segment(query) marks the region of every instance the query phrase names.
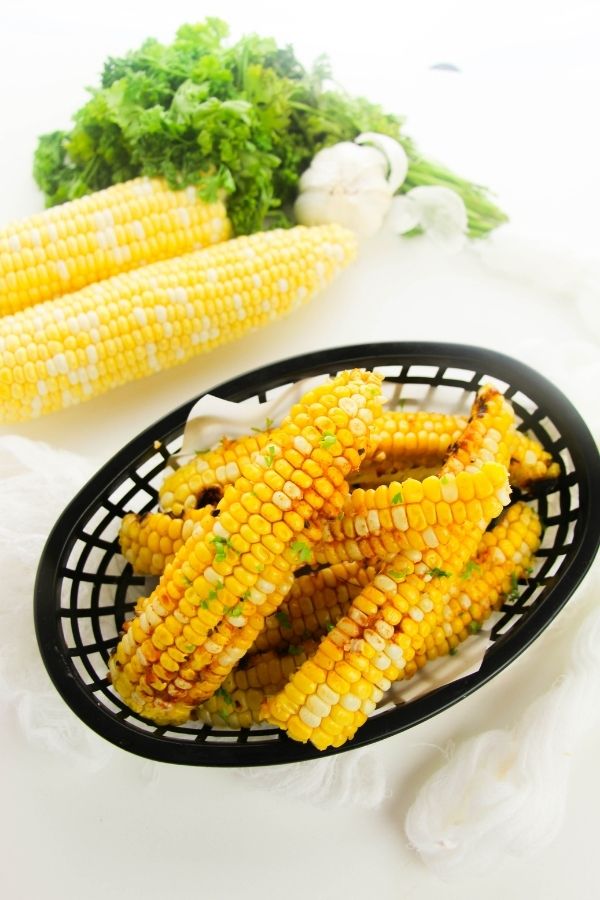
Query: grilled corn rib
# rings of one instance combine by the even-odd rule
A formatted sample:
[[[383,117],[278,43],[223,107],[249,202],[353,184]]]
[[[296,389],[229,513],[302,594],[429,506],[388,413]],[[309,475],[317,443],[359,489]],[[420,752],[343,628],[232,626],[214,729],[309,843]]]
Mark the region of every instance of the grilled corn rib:
[[[189,516],[188,511],[207,501],[217,503],[225,486],[240,476],[240,465],[269,442],[269,432],[264,432],[233,441],[224,441],[221,447],[200,455],[165,479],[158,492],[162,505],[170,514]],[[371,479],[389,484],[395,472],[382,477],[382,468],[369,475],[368,464],[380,454],[384,454],[384,471],[388,460],[398,451],[400,458],[411,459],[416,447],[422,461],[435,443],[426,436],[432,434],[446,446],[459,440],[453,425],[462,425],[464,431],[466,420],[456,417],[425,413],[392,413],[375,420],[373,442],[363,458],[368,460],[366,467],[363,461],[358,473],[350,477],[350,483],[357,479],[367,484]],[[161,575],[165,562],[170,561],[180,538],[179,527],[157,513],[140,523],[130,514],[123,523],[121,537],[126,557],[138,572]],[[512,430],[507,437],[510,447],[510,482],[523,486],[541,478],[555,477],[558,466],[536,440]],[[359,538],[361,525],[354,527],[352,521],[361,512],[350,509],[342,526],[331,523],[324,528],[327,544]],[[315,560],[320,563],[342,561],[345,551],[329,546],[316,552]],[[371,548],[363,548],[358,554],[352,546],[352,560],[372,555]],[[385,502],[392,508],[392,498],[402,491],[396,485]],[[430,473],[428,469],[417,472],[419,480],[424,480]],[[399,428],[400,440],[394,441],[394,427]],[[410,468],[404,479],[415,477]],[[134,530],[134,538],[129,538],[128,529]],[[384,493],[380,491],[380,504],[384,503]],[[173,547],[167,546],[172,533]],[[396,511],[396,519],[401,518],[401,511]],[[495,391],[496,405],[500,395]],[[136,547],[141,556],[136,557]]]
[[[498,608],[505,598],[512,595],[518,581],[528,572],[532,557],[539,544],[540,523],[534,511],[521,502],[506,510],[501,522],[483,535],[475,557],[459,577],[451,576],[440,570],[425,571],[422,577],[426,585],[437,579],[444,602],[441,620],[426,614],[410,636],[395,635],[395,644],[403,648],[404,667],[399,671],[397,680],[409,678],[429,661],[454,651],[459,644],[478,630],[493,610]],[[277,639],[272,648],[246,657],[244,667],[233,671],[218,692],[195,711],[193,716],[216,727],[241,728],[263,721],[262,708],[267,698],[283,690],[293,675],[316,651],[315,642],[323,633],[322,620],[308,621],[299,607],[294,606],[288,597],[286,614],[291,626],[273,620],[272,630]],[[307,577],[297,580],[294,589],[301,601],[302,589],[310,587]],[[381,617],[376,633],[390,631],[381,623],[396,617],[388,610]],[[348,596],[341,595],[338,605],[343,609],[348,605]],[[397,597],[397,607],[405,606],[405,598]],[[327,692],[322,686],[317,692],[321,700]],[[347,733],[341,725],[338,737]],[[383,680],[379,690],[388,689]]]
[[[351,482],[380,481],[389,473],[393,473],[384,480],[404,480],[397,476],[416,467],[439,470],[445,456],[464,431],[467,420],[463,417],[427,412],[406,413],[402,412],[390,412],[377,419],[373,427],[373,442],[363,457],[359,471],[351,476]],[[198,455],[166,477],[159,489],[160,508],[180,516],[185,509],[200,505],[204,494],[212,489],[219,490],[239,476],[239,465],[248,455],[265,446],[271,438],[266,430],[238,440],[224,440],[221,446]],[[511,447],[510,472],[511,483],[519,487],[536,480],[555,477],[558,473],[558,466],[537,440],[514,431]]]
[[[241,467],[241,477],[226,488],[209,536],[191,536],[175,556],[141,614],[133,619],[108,663],[114,689],[133,710],[159,723],[185,722],[193,707],[213,693],[262,628],[265,615],[271,613],[291,586],[292,574],[298,563],[296,543],[316,516],[337,516],[349,489],[345,477],[360,464],[360,455],[368,448],[373,418],[381,414],[381,376],[356,370],[341,374],[305,395],[271,436],[272,442]],[[334,437],[323,446],[324,434]]]
[[[266,720],[286,730],[295,740],[310,740],[321,748],[342,743],[357,725],[359,711],[364,718],[382,696],[380,669],[390,667],[390,681],[397,678],[402,666],[393,669],[396,663],[404,663],[403,650],[427,615],[442,619],[443,595],[435,583],[426,589],[418,568],[423,564],[429,569],[440,569],[455,577],[475,551],[487,526],[508,501],[508,474],[509,448],[514,426],[514,411],[500,393],[486,385],[478,393],[466,428],[440,472],[440,476],[390,487],[398,488],[397,541],[382,548],[380,510],[386,514],[390,488],[384,485],[373,492],[354,491],[348,503],[368,498],[373,504],[375,536],[369,532],[367,511],[363,541],[371,551],[367,555],[394,557],[352,603],[347,613],[323,639],[316,654],[301,667],[285,690],[266,701],[263,710]],[[346,685],[360,685],[344,702],[354,705],[338,712],[339,692],[331,684],[326,691],[329,700],[312,696],[332,668]],[[390,641],[397,631],[400,643],[390,643],[390,656],[382,655],[386,640]],[[343,722],[327,718],[332,705]],[[331,728],[321,728],[322,718]],[[377,621],[380,634],[372,629]]]
[[[352,603],[348,615],[323,638],[314,656],[302,664],[280,692],[265,698],[260,714],[269,722],[284,728],[293,739],[310,741],[319,749],[342,744],[353,736],[394,681],[411,676],[430,659],[448,652],[480,626],[492,607],[527,570],[539,542],[540,524],[535,512],[521,503],[508,509],[500,524],[484,535],[485,545],[460,573],[434,574],[436,570],[406,576],[399,585],[391,579],[378,578]]]
[[[213,506],[208,506],[200,509],[186,509],[181,517],[176,517],[167,513],[148,513],[141,515],[129,513],[124,516],[120,526],[119,539],[121,552],[136,573],[161,576],[166,566],[189,537],[206,531],[210,528]]]

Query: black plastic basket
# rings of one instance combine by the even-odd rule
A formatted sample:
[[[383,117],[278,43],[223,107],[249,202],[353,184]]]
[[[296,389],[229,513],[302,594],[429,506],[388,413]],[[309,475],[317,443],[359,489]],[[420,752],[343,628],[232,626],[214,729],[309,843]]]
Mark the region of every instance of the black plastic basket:
[[[492,381],[511,399],[522,429],[536,436],[560,463],[561,477],[531,500],[546,526],[534,576],[520,588],[520,596],[504,606],[491,634],[492,640],[480,670],[407,703],[377,710],[342,751],[364,746],[422,722],[476,690],[510,663],[542,632],[568,600],[590,566],[600,541],[600,468],[597,448],[582,418],[563,394],[532,369],[505,355],[472,346],[412,342],[359,345],[328,350],[286,360],[246,374],[209,391],[216,396],[237,402],[253,397],[264,403],[272,391],[309,376],[334,373],[352,367],[372,368],[383,373],[386,381],[395,383],[407,407],[466,412],[480,384]],[[119,553],[117,533],[124,511],[147,511],[156,505],[156,491],[169,456],[180,449],[184,424],[196,397],[144,431],[112,458],[86,485],[64,511],[50,535],[40,561],[35,589],[35,624],[41,655],[55,686],[72,709],[88,726],[116,745],[144,757],[181,764],[225,766],[274,764],[320,757],[340,750],[321,752],[291,740],[280,730],[262,726],[234,731],[193,723],[177,727],[159,727],[137,716],[124,705],[107,680],[107,659],[117,640],[124,619],[145,587],[145,578],[134,575]]]

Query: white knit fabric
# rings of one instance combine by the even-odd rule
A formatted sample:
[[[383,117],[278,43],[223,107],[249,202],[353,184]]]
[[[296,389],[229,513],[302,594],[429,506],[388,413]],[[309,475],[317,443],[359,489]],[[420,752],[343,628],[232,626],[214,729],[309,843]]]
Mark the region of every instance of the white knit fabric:
[[[34,631],[32,599],[38,560],[49,532],[66,504],[92,473],[91,465],[78,456],[17,436],[0,437],[0,570],[2,577],[0,596],[0,713],[7,717],[16,716],[29,740],[61,755],[66,762],[94,771],[106,764],[114,752],[112,747],[81,723],[66,705],[51,683],[41,660]]]
[[[536,700],[524,713],[513,729],[488,731],[460,745],[450,759],[421,789],[406,818],[406,836],[431,869],[444,878],[463,877],[466,867],[472,875],[491,870],[497,861],[508,856],[527,856],[551,842],[560,829],[565,807],[570,773],[575,761],[578,745],[600,722],[600,609],[596,608],[600,590],[600,567],[597,563],[593,575],[586,581],[583,596],[570,602],[582,603],[586,611],[575,637],[570,664],[555,686]]]

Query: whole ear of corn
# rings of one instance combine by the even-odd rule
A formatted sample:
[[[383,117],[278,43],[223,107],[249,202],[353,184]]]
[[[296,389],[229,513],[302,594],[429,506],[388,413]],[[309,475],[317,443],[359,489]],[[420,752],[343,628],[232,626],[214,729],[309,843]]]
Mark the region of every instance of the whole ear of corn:
[[[17,422],[57,410],[102,393],[111,388],[176,365],[251,331],[306,302],[353,257],[357,245],[353,234],[337,225],[271,231],[228,241],[209,248],[118,275],[70,294],[0,319],[0,396],[2,422]]]
[[[158,260],[174,257],[228,239],[232,232],[223,202],[204,203],[193,188],[177,191],[170,189],[164,180],[143,177],[113,186],[9,224],[0,230],[0,316],[13,313],[30,306],[80,289],[87,285]]]

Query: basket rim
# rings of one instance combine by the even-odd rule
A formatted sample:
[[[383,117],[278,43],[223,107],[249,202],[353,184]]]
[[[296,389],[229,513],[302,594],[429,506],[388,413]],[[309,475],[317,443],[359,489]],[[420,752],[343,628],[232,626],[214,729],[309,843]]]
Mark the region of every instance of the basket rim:
[[[600,454],[588,427],[569,399],[548,379],[524,363],[505,354],[476,345],[411,341],[346,345],[291,357],[244,373],[200,393],[144,429],[101,466],[65,507],[49,534],[39,561],[34,588],[34,623],[39,650],[51,680],[69,707],[96,733],[121,748],[150,759],[183,764],[227,766],[276,764],[323,757],[364,746],[423,722],[472,693],[514,661],[551,622],[573,594],[591,566],[600,543],[600,517],[591,515],[595,503],[600,505]],[[490,647],[479,670],[394,709],[394,721],[382,734],[378,716],[366,721],[353,740],[337,748],[322,752],[284,737],[267,745],[243,743],[243,761],[236,744],[209,745],[182,740],[177,744],[157,733],[142,733],[101,705],[71,670],[57,634],[56,589],[59,563],[77,528],[101,494],[106,494],[121,480],[124,469],[153,447],[154,442],[182,427],[192,406],[206,393],[235,402],[302,378],[339,371],[345,368],[368,368],[402,364],[402,357],[410,365],[465,369],[497,378],[535,398],[535,402],[559,425],[561,435],[574,435],[573,442],[568,444],[578,478],[580,507],[586,516],[579,525],[579,541],[571,559],[565,562],[556,583],[549,586],[543,601],[510,629],[513,638]],[[468,388],[467,382],[457,382],[457,387]],[[480,382],[472,380],[473,392]],[[49,597],[48,584],[54,588]]]

